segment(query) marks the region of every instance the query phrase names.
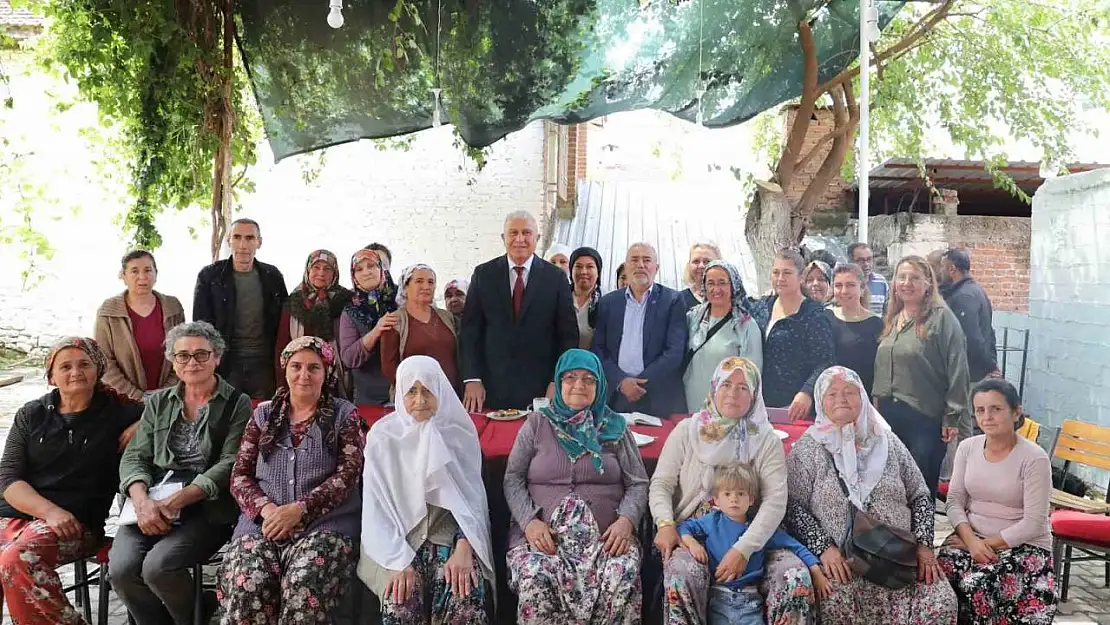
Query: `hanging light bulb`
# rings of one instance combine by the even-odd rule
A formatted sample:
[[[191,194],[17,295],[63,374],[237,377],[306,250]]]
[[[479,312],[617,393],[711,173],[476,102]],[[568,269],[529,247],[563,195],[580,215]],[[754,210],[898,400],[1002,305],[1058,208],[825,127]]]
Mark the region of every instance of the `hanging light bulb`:
[[[440,98],[442,89],[438,88],[432,88],[431,90],[433,94],[433,108],[432,123],[433,127],[439,127],[441,124]]]
[[[345,21],[342,12],[342,0],[330,0],[329,4],[330,10],[327,17],[327,22],[330,27],[334,29],[337,29],[343,26]]]

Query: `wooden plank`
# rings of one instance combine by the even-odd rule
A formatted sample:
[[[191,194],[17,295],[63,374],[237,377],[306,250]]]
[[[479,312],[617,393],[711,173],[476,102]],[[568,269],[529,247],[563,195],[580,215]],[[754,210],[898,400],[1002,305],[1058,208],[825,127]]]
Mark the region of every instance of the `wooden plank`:
[[[1095,440],[1061,436],[1057,441],[1057,446],[1085,453],[1110,459],[1110,444]]]
[[[22,382],[24,378],[20,375],[7,378],[0,379],[0,388],[14,385]]]
[[[1110,470],[1110,457],[1100,455],[1096,455],[1073,449],[1069,449],[1065,442],[1061,441],[1057,446],[1053,456],[1062,460],[1076,462],[1090,466],[1106,470]]]
[[[1110,512],[1110,503],[1101,502],[1076,496],[1054,488],[1050,501],[1051,505],[1056,508],[1062,508],[1075,510],[1086,513],[1096,514]]]
[[[1092,440],[1110,444],[1110,427],[1106,427],[1070,419],[1065,421],[1061,427],[1060,439],[1062,443],[1066,437],[1074,437]]]

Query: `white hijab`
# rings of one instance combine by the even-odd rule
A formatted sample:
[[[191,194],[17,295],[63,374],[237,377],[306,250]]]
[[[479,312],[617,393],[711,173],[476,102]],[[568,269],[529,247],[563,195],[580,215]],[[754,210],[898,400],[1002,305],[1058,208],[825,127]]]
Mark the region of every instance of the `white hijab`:
[[[482,478],[482,456],[476,429],[438,363],[427,356],[411,356],[400,363],[397,372],[398,403],[395,410],[372,427],[365,448],[364,486],[361,548],[364,555],[386,569],[402,570],[411,564],[416,553],[407,541],[407,534],[428,515],[428,505],[435,505],[450,511],[485,569],[492,572],[493,562],[487,501]],[[403,396],[418,381],[429,389],[439,402],[436,414],[427,421],[418,422],[404,409]]]
[[[864,385],[856,372],[845,367],[835,366],[827,369],[820,375],[815,385],[816,422],[806,432],[825,447],[833,457],[835,468],[846,485],[851,502],[862,509],[869,495],[883,475],[889,452],[889,439],[891,428],[869,401]],[[837,378],[850,382],[859,389],[861,397],[860,414],[854,422],[843,426],[836,426],[825,413],[822,398]]]

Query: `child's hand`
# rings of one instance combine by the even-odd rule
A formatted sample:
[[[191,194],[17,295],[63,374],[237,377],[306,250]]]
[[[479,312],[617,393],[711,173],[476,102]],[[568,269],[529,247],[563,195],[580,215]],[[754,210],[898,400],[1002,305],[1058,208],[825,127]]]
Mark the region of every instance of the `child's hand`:
[[[708,558],[705,548],[699,543],[694,543],[686,545],[695,560],[700,563],[706,563]]]
[[[831,585],[828,579],[824,574],[819,565],[816,565],[809,568],[818,600],[826,600],[831,594]]]

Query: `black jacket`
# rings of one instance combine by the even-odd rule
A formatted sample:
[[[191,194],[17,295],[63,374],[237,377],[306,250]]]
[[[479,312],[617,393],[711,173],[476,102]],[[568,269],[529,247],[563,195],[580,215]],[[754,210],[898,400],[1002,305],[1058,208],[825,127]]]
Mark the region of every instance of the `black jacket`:
[[[29,402],[17,411],[0,462],[0,494],[16,481],[26,481],[42,496],[74,515],[93,534],[102,535],[112,500],[117,490],[119,478],[119,461],[118,440],[123,431],[140,418],[144,405],[97,390],[89,407],[69,427],[57,410],[60,400],[58,391],[54,390],[45,396]],[[32,519],[2,500],[0,504],[0,517]]]
[[[966,338],[969,375],[973,384],[981,380],[997,369],[996,339],[992,323],[993,312],[991,303],[984,289],[970,275],[958,281],[941,287],[940,291],[946,302],[959,321]]]
[[[486,391],[486,408],[491,409],[527,408],[535,397],[543,397],[554,376],[556,362],[565,350],[578,347],[578,325],[569,283],[563,271],[538,257],[533,258],[521,308],[520,320],[514,320],[510,284],[509,263],[505,255],[478,266],[473,273],[465,304],[460,340],[461,373],[464,380],[481,379]]]
[[[774,325],[769,334],[766,330],[778,295],[771,295],[751,302],[750,311],[764,337],[762,382],[764,399],[767,407],[785,407],[791,404],[796,394],[801,391],[813,395],[816,380],[824,370],[836,364],[834,341],[830,322],[822,305],[806,297],[795,314],[783,318]]]
[[[236,293],[235,289],[232,260],[228,258],[207,266],[199,272],[194,293],[193,321],[206,321],[213,324],[230,347],[235,321]],[[272,354],[275,350],[276,337],[283,306],[288,294],[284,279],[277,267],[255,260],[262,286],[266,339],[268,343],[267,353]],[[224,376],[230,369],[231,359],[225,355],[218,371]]]

